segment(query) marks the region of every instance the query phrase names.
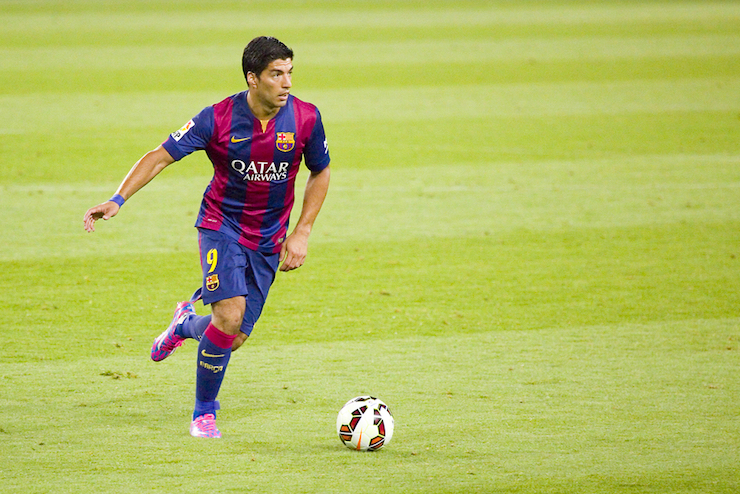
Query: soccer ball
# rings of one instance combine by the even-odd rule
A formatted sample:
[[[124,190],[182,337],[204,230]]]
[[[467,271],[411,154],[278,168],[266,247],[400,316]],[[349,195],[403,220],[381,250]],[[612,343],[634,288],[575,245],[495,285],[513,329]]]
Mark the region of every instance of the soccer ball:
[[[372,396],[361,396],[348,401],[342,408],[337,417],[337,430],[339,437],[348,448],[360,451],[375,451],[381,448],[391,440],[394,429],[394,420],[390,410],[384,402]]]

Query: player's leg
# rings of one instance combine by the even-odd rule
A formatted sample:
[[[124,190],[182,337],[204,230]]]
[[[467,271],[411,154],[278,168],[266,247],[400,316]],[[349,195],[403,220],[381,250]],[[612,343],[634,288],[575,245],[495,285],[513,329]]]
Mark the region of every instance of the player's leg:
[[[246,296],[227,299],[212,303],[213,319],[203,335],[198,350],[198,368],[196,386],[196,405],[191,426],[191,434],[202,437],[221,437],[215,424],[216,412],[219,406],[216,400],[232,350],[237,348],[246,341],[262,311],[270,287],[275,277],[279,260],[279,254],[265,254],[243,249],[247,264],[243,271],[246,288]],[[204,297],[204,302],[208,302],[209,297]]]
[[[215,302],[212,305],[213,319],[201,338],[198,349],[196,381],[196,399],[191,426],[191,435],[199,437],[220,437],[220,433],[215,425],[216,413],[219,406],[216,400],[231,356],[233,342],[239,332],[244,313],[245,299],[243,295]]]
[[[242,247],[234,240],[220,233],[201,229],[200,234],[201,255],[204,280],[202,293],[204,305],[211,304],[212,316],[202,334],[198,348],[196,380],[196,397],[191,430],[191,435],[199,437],[220,437],[220,433],[215,425],[216,413],[219,407],[216,400],[230,359],[232,346],[240,329],[244,315],[247,290],[245,271],[247,261]],[[206,321],[205,317],[191,321],[203,325]]]
[[[201,249],[201,263],[204,275],[202,288],[195,292],[189,301],[178,302],[171,324],[154,340],[151,350],[151,359],[155,361],[161,361],[173,354],[176,349],[182,345],[185,339],[194,339],[200,341],[205,331],[211,323],[212,315],[200,316],[195,313],[193,303],[201,299],[204,293],[209,295],[205,298],[213,299],[213,292],[219,291],[221,278],[215,268],[219,266],[223,268],[228,266],[237,268],[237,272],[242,269],[246,262],[240,252],[235,260],[223,259],[227,252],[222,248],[222,258],[220,264],[218,257],[218,243],[226,238],[221,234],[202,229],[199,233],[199,245]],[[238,244],[234,249],[239,251]]]
[[[205,331],[212,321],[212,315],[198,316],[189,302],[180,302],[177,307],[171,324],[154,342],[151,353],[153,361],[161,361],[173,353],[187,339],[193,339],[200,341]],[[232,346],[232,351],[235,351],[245,343],[249,336],[256,320],[252,309],[246,319],[243,330],[238,333]],[[187,312],[182,311],[184,306]]]

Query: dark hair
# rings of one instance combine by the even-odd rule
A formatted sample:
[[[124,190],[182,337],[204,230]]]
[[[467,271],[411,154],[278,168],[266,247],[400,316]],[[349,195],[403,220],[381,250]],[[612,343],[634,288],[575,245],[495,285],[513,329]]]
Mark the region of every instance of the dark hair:
[[[265,70],[270,63],[276,60],[293,59],[293,51],[282,42],[273,37],[262,36],[253,39],[245,48],[243,53],[242,64],[245,80],[248,73],[251,72],[258,76]]]

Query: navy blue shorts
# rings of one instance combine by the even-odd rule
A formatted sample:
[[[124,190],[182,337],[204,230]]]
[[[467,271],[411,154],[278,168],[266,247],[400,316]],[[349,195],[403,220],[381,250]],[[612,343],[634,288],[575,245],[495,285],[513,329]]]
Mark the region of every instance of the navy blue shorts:
[[[199,239],[201,262],[203,273],[203,286],[202,291],[203,303],[207,305],[225,299],[241,296],[246,297],[246,308],[241,327],[242,332],[249,335],[262,312],[270,287],[274,280],[279,262],[279,254],[266,254],[249,249],[227,235],[207,229],[199,229]]]

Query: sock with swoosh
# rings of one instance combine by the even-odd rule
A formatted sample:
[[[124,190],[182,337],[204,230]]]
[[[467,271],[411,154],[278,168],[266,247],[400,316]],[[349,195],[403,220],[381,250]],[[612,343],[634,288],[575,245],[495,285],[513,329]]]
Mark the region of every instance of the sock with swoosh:
[[[216,414],[219,405],[216,401],[231,354],[231,348],[236,335],[228,335],[209,323],[200,341],[198,348],[196,383],[196,402],[193,419],[201,415],[208,413]]]

